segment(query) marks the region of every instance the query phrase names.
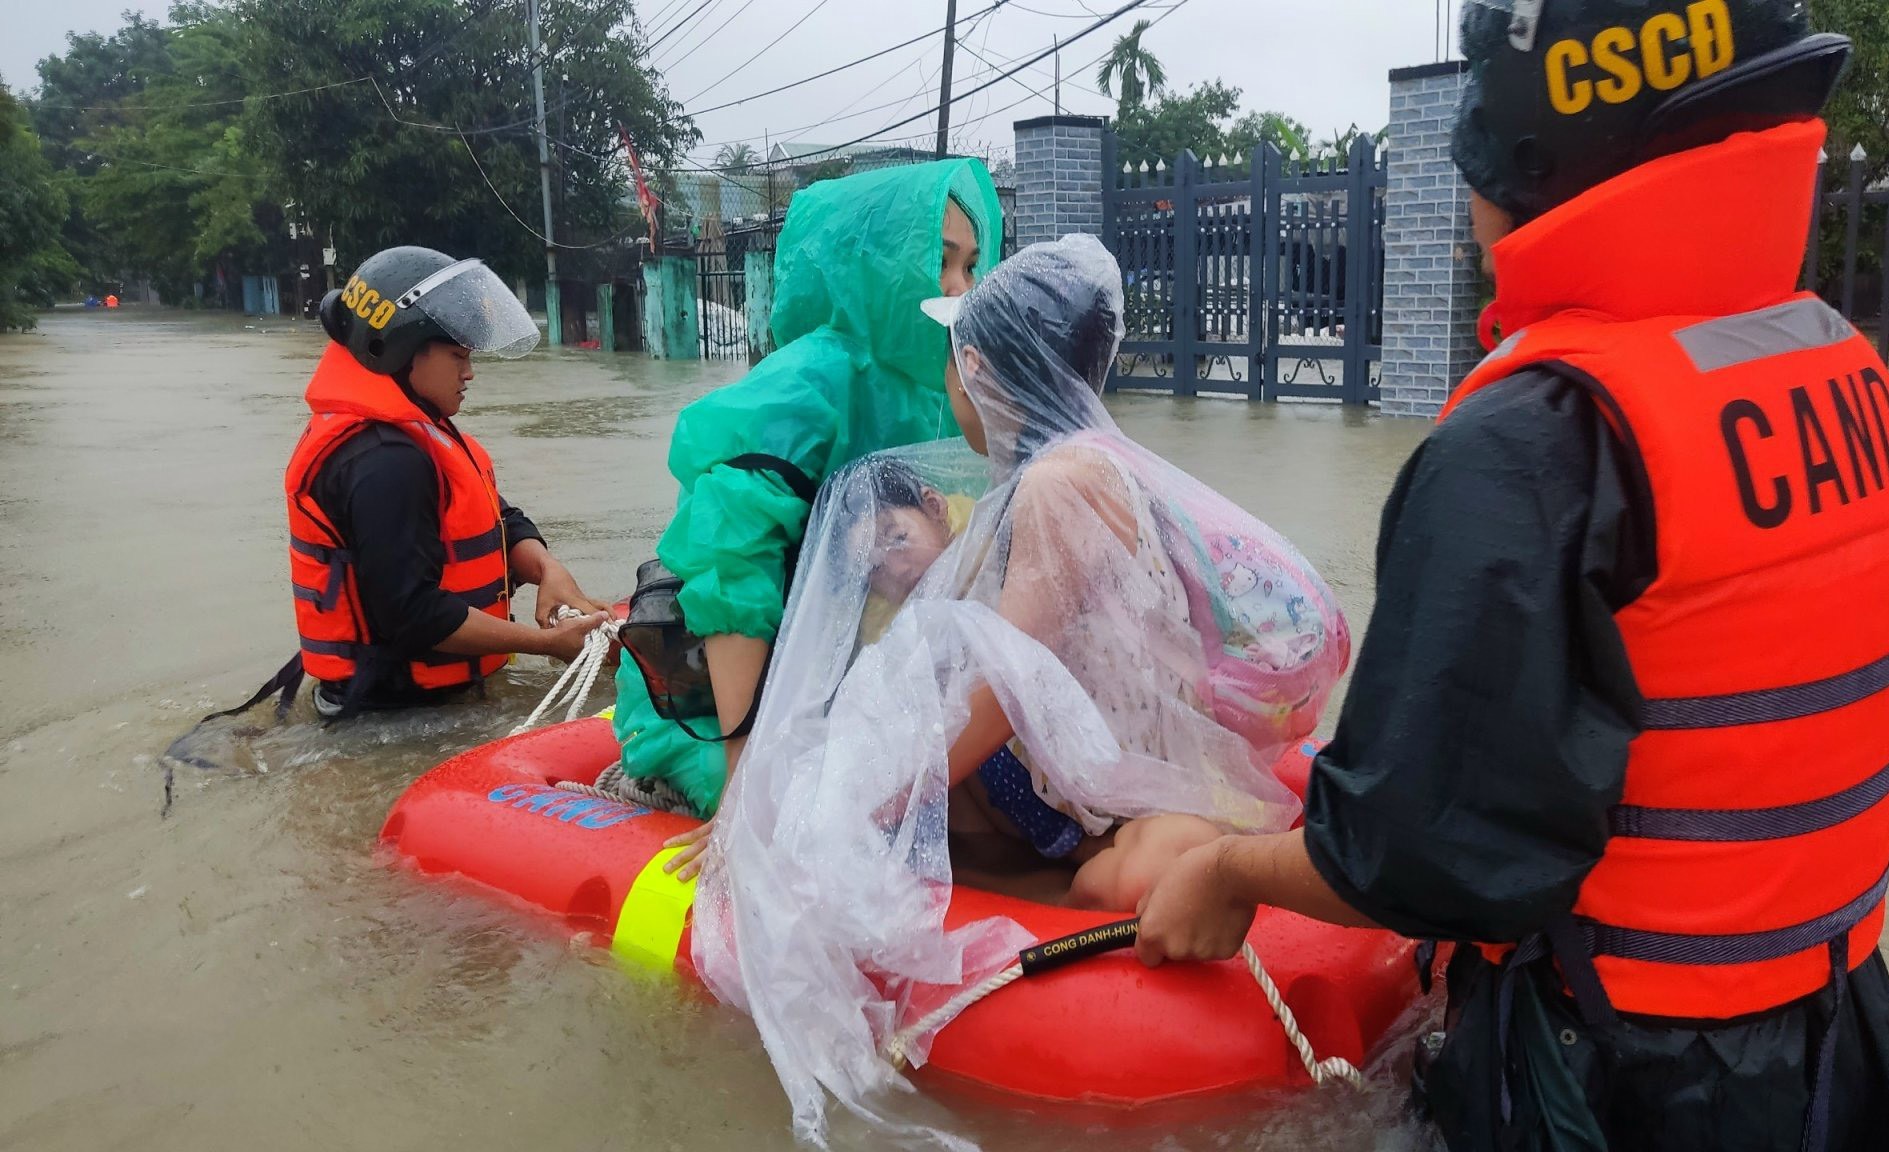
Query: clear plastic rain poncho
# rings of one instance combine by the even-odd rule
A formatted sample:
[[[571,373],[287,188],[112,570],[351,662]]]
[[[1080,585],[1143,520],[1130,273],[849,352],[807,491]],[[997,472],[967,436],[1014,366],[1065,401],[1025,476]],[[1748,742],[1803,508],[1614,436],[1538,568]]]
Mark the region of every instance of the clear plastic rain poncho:
[[[1237,832],[1281,831],[1295,820],[1299,803],[1269,769],[1284,746],[1308,734],[1348,658],[1349,635],[1330,591],[1287,541],[1216,493],[1121,435],[1098,396],[1121,338],[1122,286],[1116,261],[1090,236],[1026,248],[960,300],[953,328],[955,358],[987,462],[959,441],[872,455],[833,477],[816,505],[755,730],[721,808],[695,915],[695,962],[714,993],[753,1016],[793,1105],[797,1134],[823,1143],[826,1095],[903,1135],[948,1136],[891,1122],[881,1093],[906,1083],[879,1054],[886,1039],[963,988],[1003,969],[1034,937],[1008,919],[944,929],[953,876],[947,836],[948,751],[966,723],[973,690],[988,684],[1016,735],[1009,748],[1028,770],[1038,796],[1095,835],[1134,818],[1184,812]]]

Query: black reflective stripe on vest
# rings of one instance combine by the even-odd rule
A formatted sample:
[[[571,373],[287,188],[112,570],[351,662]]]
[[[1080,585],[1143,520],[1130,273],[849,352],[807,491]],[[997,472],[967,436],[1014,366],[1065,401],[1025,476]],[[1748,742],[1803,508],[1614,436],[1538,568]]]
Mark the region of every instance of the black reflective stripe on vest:
[[[1794,720],[1841,709],[1889,689],[1889,655],[1863,667],[1822,680],[1784,687],[1715,696],[1645,700],[1641,713],[1641,725],[1648,730],[1674,730],[1720,728]]]
[[[291,536],[290,543],[291,550],[326,564],[337,562],[351,563],[352,559],[351,554],[345,549],[339,549]]]
[[[1880,905],[1889,887],[1889,871],[1881,879],[1845,906],[1812,920],[1784,928],[1749,933],[1702,935],[1660,932],[1612,926],[1577,917],[1577,924],[1590,955],[1646,962],[1702,966],[1721,966],[1762,962],[1788,957],[1825,945],[1848,934]]]
[[[508,589],[507,581],[503,578],[480,588],[451,594],[474,610],[481,611],[507,599]]]
[[[449,562],[465,562],[479,559],[497,552],[504,546],[503,524],[498,524],[489,531],[476,536],[449,542],[447,548]]]
[[[384,646],[346,642],[323,641],[302,637],[299,644],[305,653],[346,659],[363,666],[373,662],[417,663],[433,667],[441,667],[471,663],[476,665],[480,658],[434,652],[411,658],[400,657]]]
[[[1868,812],[1889,795],[1889,765],[1870,777],[1838,793],[1798,804],[1756,809],[1678,809],[1620,805],[1610,812],[1610,833],[1615,836],[1693,842],[1752,842],[1784,839],[1824,831]]]
[[[314,603],[319,611],[326,612],[333,610],[345,585],[347,571],[353,560],[351,552],[346,549],[329,547],[290,536],[290,546],[292,550],[328,566],[328,581],[325,590],[318,591],[293,584],[295,598]]]

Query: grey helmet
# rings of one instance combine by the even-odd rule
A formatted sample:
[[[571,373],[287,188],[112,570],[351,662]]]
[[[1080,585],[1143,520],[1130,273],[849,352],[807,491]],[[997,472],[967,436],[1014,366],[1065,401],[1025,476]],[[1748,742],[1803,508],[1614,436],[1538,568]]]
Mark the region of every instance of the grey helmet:
[[[325,332],[371,371],[389,376],[404,370],[427,342],[444,341],[507,359],[526,355],[539,341],[538,328],[513,292],[478,259],[458,260],[427,247],[403,246],[383,250],[361,263],[344,288],[329,292],[322,302],[319,315]]]

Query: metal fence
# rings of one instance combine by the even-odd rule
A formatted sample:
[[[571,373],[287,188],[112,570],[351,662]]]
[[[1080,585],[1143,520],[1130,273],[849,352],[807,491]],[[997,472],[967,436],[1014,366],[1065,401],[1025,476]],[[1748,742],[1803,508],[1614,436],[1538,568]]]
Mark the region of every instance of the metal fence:
[[[1207,391],[1267,400],[1286,398],[1325,400],[1361,405],[1377,399],[1382,330],[1385,158],[1370,138],[1357,140],[1347,157],[1307,162],[1287,159],[1268,144],[1250,159],[1199,159],[1189,152],[1150,168],[1117,168],[1118,140],[1110,133],[1104,141],[1103,235],[1124,270],[1127,334],[1109,387],[1166,391],[1187,396]]]
[[[698,257],[698,320],[703,359],[747,358],[748,345],[746,313],[745,272],[739,262],[730,268],[724,255],[718,253]]]
[[[1868,188],[1866,156],[1860,147],[1845,160],[1829,159],[1820,170],[1816,208],[1803,278],[1808,289],[1818,293],[1867,332],[1872,317],[1878,346],[1889,351],[1889,184]]]

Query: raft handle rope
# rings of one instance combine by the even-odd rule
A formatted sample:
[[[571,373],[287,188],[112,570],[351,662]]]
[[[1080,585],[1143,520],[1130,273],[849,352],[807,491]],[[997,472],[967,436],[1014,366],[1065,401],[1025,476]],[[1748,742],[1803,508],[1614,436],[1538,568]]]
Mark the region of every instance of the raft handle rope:
[[[545,715],[558,705],[568,700],[565,722],[578,720],[608,658],[620,622],[611,617],[587,636],[582,651],[567,667],[548,693],[526,720],[512,729],[510,735],[519,735],[535,727]],[[555,612],[554,621],[559,622],[580,617],[585,614],[567,606],[562,606]]]
[[[1086,958],[1132,946],[1138,938],[1139,920],[1126,920],[1036,945],[1019,953],[1018,961],[981,983],[962,992],[909,1027],[893,1035],[883,1048],[883,1055],[899,1070],[909,1066],[911,1048],[920,1038],[944,1026],[964,1010],[1022,978],[1046,972]],[[1242,957],[1315,1086],[1337,1079],[1355,1088],[1363,1088],[1363,1077],[1358,1068],[1340,1056],[1321,1060],[1250,943],[1242,945]]]
[[[636,805],[654,810],[692,816],[697,815],[688,799],[658,778],[634,778],[625,774],[620,764],[611,764],[601,773],[594,784],[588,785],[575,781],[561,781],[554,785],[557,789],[597,799]]]

